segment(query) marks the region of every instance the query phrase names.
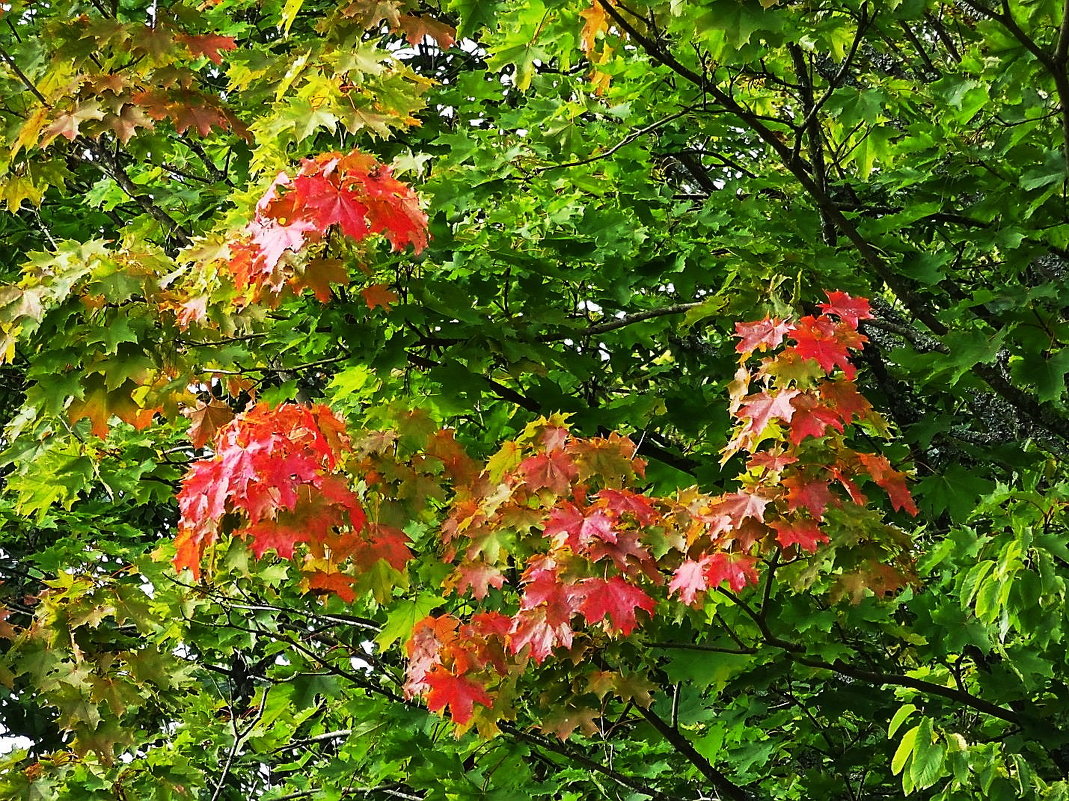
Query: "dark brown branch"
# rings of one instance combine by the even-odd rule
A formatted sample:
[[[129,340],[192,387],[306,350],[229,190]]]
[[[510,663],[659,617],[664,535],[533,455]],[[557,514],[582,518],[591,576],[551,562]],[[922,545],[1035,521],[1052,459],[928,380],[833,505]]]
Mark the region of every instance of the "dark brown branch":
[[[585,165],[609,157],[630,143],[686,115],[692,111],[694,107],[688,106],[679,112],[669,115],[646,126],[633,131],[607,150],[593,156],[570,162],[551,165],[539,168],[534,171],[535,174],[541,174],[553,170]]]
[[[89,150],[96,158],[96,166],[112,178],[121,189],[139,206],[163,226],[167,235],[181,246],[188,246],[191,242],[191,234],[162,208],[134,182],[124,168],[118,155],[110,153],[107,148],[97,141],[86,139],[79,139],[80,144]]]
[[[699,772],[709,780],[721,798],[731,801],[750,801],[754,797],[747,790],[731,781],[728,777],[718,770],[703,756],[695,748],[682,732],[654,713],[652,708],[644,709],[639,708],[640,713],[676,750],[697,768]]]
[[[604,321],[585,328],[570,332],[564,332],[542,335],[536,339],[545,343],[570,339],[574,340],[605,333],[637,323],[664,316],[681,314],[701,305],[701,301],[674,305],[656,309],[652,309]]]
[[[0,57],[4,60],[27,89],[46,107],[50,105],[44,95],[40,92],[36,86],[17,64],[11,56],[0,46]]]

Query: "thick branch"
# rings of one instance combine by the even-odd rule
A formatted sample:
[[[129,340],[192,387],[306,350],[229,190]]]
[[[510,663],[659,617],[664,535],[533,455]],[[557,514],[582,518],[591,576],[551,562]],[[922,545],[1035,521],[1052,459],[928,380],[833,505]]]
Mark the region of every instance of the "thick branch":
[[[50,105],[45,97],[31,80],[22,70],[8,53],[0,46],[0,57],[4,60],[27,89],[46,107]]]
[[[537,337],[539,342],[551,342],[569,339],[580,339],[609,332],[637,323],[664,316],[681,314],[701,305],[700,301],[646,310],[617,318],[613,318],[576,331],[548,334]]]
[[[721,798],[731,801],[750,801],[754,797],[745,789],[737,785],[717,769],[703,756],[694,747],[684,734],[654,713],[651,709],[640,709],[640,713],[676,750],[696,767],[711,783]]]
[[[189,232],[154,201],[152,197],[135,184],[122,165],[118,156],[111,154],[101,143],[91,140],[85,139],[80,141],[98,159],[97,166],[108,174],[126,194],[146,212],[163,226],[167,235],[183,247],[191,244],[191,236]]]

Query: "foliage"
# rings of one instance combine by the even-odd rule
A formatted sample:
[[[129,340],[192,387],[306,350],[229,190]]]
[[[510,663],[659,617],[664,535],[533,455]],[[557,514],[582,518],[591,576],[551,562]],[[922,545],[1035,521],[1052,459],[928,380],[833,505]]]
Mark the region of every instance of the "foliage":
[[[0,797],[16,799],[811,799],[1061,799],[1069,797],[1069,702],[1065,620],[1069,335],[1064,298],[1069,278],[1069,4],[1046,0],[705,0],[697,2],[546,0],[177,0],[13,0],[0,7],[0,409],[4,425],[0,544],[0,717],[15,746],[0,766]]]

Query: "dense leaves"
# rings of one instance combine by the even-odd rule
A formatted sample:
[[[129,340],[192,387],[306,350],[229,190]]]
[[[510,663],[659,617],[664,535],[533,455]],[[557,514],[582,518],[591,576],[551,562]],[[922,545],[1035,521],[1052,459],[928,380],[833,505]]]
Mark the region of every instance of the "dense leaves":
[[[0,516],[0,712],[11,750],[0,767],[0,797],[18,799],[578,798],[737,799],[1063,799],[1069,791],[1066,631],[1067,269],[1066,155],[1069,151],[1069,19],[1065,2],[709,0],[705,2],[434,2],[20,0],[0,6],[0,408],[5,428]]]

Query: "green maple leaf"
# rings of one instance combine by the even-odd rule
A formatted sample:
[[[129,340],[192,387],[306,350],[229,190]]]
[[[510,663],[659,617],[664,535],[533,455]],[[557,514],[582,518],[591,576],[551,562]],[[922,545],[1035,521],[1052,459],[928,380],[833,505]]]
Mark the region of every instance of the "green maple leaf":
[[[430,614],[433,609],[445,603],[441,596],[429,593],[423,593],[414,599],[403,601],[395,605],[387,617],[387,621],[375,639],[376,643],[383,649],[390,647],[394,642],[401,641],[402,645],[407,642],[415,624]]]
[[[317,106],[304,99],[293,99],[279,116],[291,123],[297,142],[313,136],[320,128],[332,132],[336,130],[339,119],[330,109],[322,105]]]

